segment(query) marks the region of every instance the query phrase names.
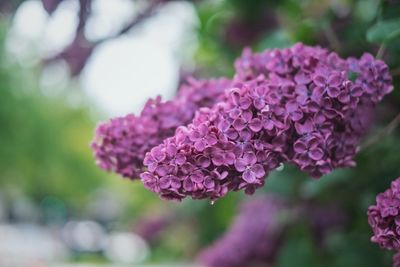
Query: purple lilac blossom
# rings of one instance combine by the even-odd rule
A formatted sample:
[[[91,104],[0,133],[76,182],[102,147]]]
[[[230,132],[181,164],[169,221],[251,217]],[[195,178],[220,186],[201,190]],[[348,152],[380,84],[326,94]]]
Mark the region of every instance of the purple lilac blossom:
[[[391,183],[391,187],[384,192],[377,195],[376,200],[376,204],[369,207],[368,212],[368,221],[373,230],[373,234],[371,241],[378,244],[382,248],[392,250],[400,251],[400,203],[400,177]]]
[[[162,101],[160,97],[148,100],[143,110],[139,116],[131,114],[123,117],[115,118],[99,125],[96,131],[96,135],[91,145],[97,160],[98,166],[105,170],[115,172],[125,177],[132,179],[138,179],[141,172],[144,171],[143,160],[146,153],[153,147],[158,145],[166,138],[172,136],[178,126],[185,125],[191,121],[194,115],[195,111],[202,107],[212,106],[216,103],[222,100],[224,89],[228,88],[231,82],[227,79],[196,80],[189,77],[187,83],[183,84],[178,92],[176,98],[170,101]],[[176,165],[185,159],[182,158],[175,158]]]
[[[277,254],[286,229],[286,224],[279,219],[287,207],[287,203],[282,199],[274,196],[267,197],[260,197],[249,200],[242,206],[239,213],[226,233],[212,245],[204,250],[199,255],[198,260],[204,265],[208,267],[238,267],[249,266],[256,263],[273,264]]]
[[[263,186],[265,177],[282,163],[292,163],[316,179],[336,168],[355,166],[353,158],[357,151],[357,143],[369,126],[374,105],[393,89],[386,64],[368,54],[363,55],[359,60],[352,58],[345,60],[340,58],[337,54],[318,47],[310,47],[298,43],[291,48],[268,50],[258,54],[253,54],[247,49],[235,63],[236,73],[231,87],[225,91],[225,99],[211,108],[203,108],[198,110],[191,124],[178,128],[174,136],[170,137],[147,153],[143,163],[148,169],[140,175],[144,186],[166,199],[180,200],[188,196],[196,199],[207,198],[214,200],[224,196],[227,192],[244,189],[246,193],[251,194],[259,187]],[[356,76],[355,81],[347,77],[353,72]]]
[[[317,247],[322,248],[326,246],[328,238],[331,233],[344,227],[347,221],[348,221],[348,217],[344,209],[339,206],[333,205],[326,205],[306,204],[300,213],[300,216],[308,221],[311,227],[312,235],[314,239],[317,244]]]
[[[147,242],[151,244],[155,242],[159,238],[163,231],[167,229],[171,222],[171,218],[169,216],[165,215],[160,215],[154,216],[155,215],[151,216],[145,217],[139,220],[134,229],[135,233],[142,237]]]

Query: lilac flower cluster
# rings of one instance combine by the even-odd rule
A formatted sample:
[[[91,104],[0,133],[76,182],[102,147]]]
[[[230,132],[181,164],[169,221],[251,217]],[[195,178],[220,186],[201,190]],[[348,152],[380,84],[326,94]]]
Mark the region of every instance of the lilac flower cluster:
[[[100,124],[96,131],[96,135],[91,145],[97,159],[97,163],[102,169],[115,172],[123,176],[131,179],[135,179],[139,178],[139,174],[144,171],[143,160],[146,153],[152,148],[158,145],[166,138],[172,136],[178,126],[185,125],[191,121],[196,111],[201,107],[209,107],[222,100],[224,90],[230,86],[231,82],[226,78],[206,80],[197,80],[190,78],[186,83],[182,85],[175,99],[170,101],[162,101],[160,97],[148,101],[140,115],[137,116],[130,114],[126,116],[113,119],[108,122]]]
[[[379,194],[376,198],[376,204],[369,207],[368,212],[368,221],[373,230],[373,235],[370,241],[377,243],[382,248],[393,250],[400,251],[400,177],[391,183],[391,187],[384,192]]]
[[[266,175],[283,163],[292,163],[316,179],[336,168],[354,166],[353,158],[356,153],[358,141],[369,126],[374,105],[393,89],[387,66],[381,60],[375,60],[370,54],[365,54],[358,60],[353,58],[341,59],[337,54],[318,47],[308,47],[297,43],[293,48],[269,50],[254,55],[247,49],[235,63],[236,73],[231,87],[225,91],[225,99],[210,108],[199,109],[190,125],[178,128],[174,136],[170,137],[147,153],[144,161],[147,171],[141,174],[141,179],[147,188],[159,194],[162,198],[180,200],[187,196],[197,199],[204,198],[217,199],[223,196],[229,191],[244,190],[250,194],[263,185]]]
[[[206,266],[211,267],[236,267],[249,266],[253,263],[273,263],[278,252],[280,243],[283,237],[285,230],[287,224],[279,220],[287,205],[282,199],[272,196],[267,197],[263,197],[250,200],[245,203],[229,229],[222,238],[218,240],[210,247],[201,252],[199,256],[199,261]]]

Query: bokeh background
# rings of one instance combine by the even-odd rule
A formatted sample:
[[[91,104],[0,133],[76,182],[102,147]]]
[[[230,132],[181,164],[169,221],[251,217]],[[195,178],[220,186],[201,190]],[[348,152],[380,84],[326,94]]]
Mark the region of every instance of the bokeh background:
[[[371,231],[366,216],[367,207],[373,203],[376,194],[389,187],[391,181],[400,175],[400,116],[400,0],[195,0],[191,1],[149,0],[0,0],[0,266],[202,266],[196,260],[199,254],[228,231],[243,203],[265,195],[279,196],[288,203],[286,218],[305,207],[312,207],[308,217],[285,225],[285,233],[274,246],[273,257],[241,265],[286,267],[301,266],[361,266],[365,267],[391,266],[391,253],[383,251],[370,242]],[[297,42],[326,47],[344,56],[359,56],[367,51],[381,58],[389,65],[394,79],[395,89],[378,107],[375,125],[361,143],[356,168],[339,170],[318,180],[312,180],[290,166],[283,166],[269,176],[265,186],[252,197],[239,193],[232,193],[213,204],[206,201],[185,200],[181,203],[166,202],[144,189],[140,181],[133,182],[102,171],[96,167],[89,145],[98,122],[116,116],[139,112],[148,98],[161,95],[166,99],[172,98],[180,84],[189,76],[204,78],[233,75],[233,62],[246,46],[258,50],[288,47]]]

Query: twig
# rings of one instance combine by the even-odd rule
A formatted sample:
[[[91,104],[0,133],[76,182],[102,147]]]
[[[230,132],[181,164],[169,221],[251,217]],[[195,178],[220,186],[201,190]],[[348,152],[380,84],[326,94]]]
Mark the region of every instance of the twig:
[[[338,52],[340,52],[342,49],[339,38],[337,36],[335,32],[332,28],[330,24],[329,24],[325,27],[324,28],[324,32],[327,38],[333,49],[337,51]]]
[[[384,137],[389,135],[399,126],[400,122],[400,112],[390,123],[377,134],[365,142],[361,147],[360,151],[363,151],[372,145],[376,143]]]
[[[376,56],[377,59],[382,59],[383,56],[385,52],[386,47],[384,42],[382,42],[382,44],[380,46]]]
[[[141,23],[146,19],[154,15],[158,9],[163,3],[162,1],[154,1],[153,3],[149,5],[146,9],[134,18],[114,35],[108,36],[104,38],[97,41],[96,45],[104,42],[118,37],[126,33],[133,28]]]
[[[391,69],[390,74],[391,76],[395,76],[400,75],[400,68],[397,68],[392,70]]]
[[[83,32],[86,25],[87,19],[89,17],[90,13],[92,0],[79,0],[79,7],[80,7],[78,15],[78,25],[76,31],[76,36],[83,35]]]
[[[62,51],[56,55],[50,58],[44,60],[44,63],[49,63],[60,59],[64,59],[70,64],[74,64],[76,65],[70,66],[74,75],[78,75],[85,65],[87,59],[91,54],[93,50],[98,45],[102,43],[119,37],[138,25],[148,18],[155,14],[159,7],[164,4],[165,0],[152,0],[140,14],[136,16],[126,25],[115,34],[103,38],[95,42],[89,42],[85,36],[84,31],[88,17],[90,16],[90,12],[92,0],[79,0],[80,9],[79,12],[79,23],[76,29],[74,41]],[[74,62],[79,62],[78,67]],[[78,61],[84,57],[82,62]],[[72,58],[72,61],[68,61]]]

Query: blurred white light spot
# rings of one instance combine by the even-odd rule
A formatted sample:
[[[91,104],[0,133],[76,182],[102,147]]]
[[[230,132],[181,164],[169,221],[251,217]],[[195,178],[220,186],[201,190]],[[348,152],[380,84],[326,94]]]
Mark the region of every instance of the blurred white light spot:
[[[43,68],[40,79],[41,88],[44,94],[50,96],[57,96],[62,90],[66,88],[68,84],[69,74],[69,69],[67,64],[63,61],[59,61],[57,62],[51,63]]]
[[[2,195],[0,191],[0,222],[4,221],[6,218],[6,210],[5,199]]]
[[[21,4],[14,16],[12,26],[7,37],[6,46],[8,51],[15,56],[18,62],[24,66],[31,66],[38,63],[39,56],[48,57],[60,51],[66,46],[71,43],[75,35],[75,31],[78,22],[77,17],[77,13],[79,9],[77,1],[71,0],[66,0],[61,3],[55,13],[50,17],[43,8],[41,1],[37,0],[28,0]]]
[[[131,233],[115,233],[110,235],[105,252],[106,257],[111,261],[115,263],[124,264],[131,264],[138,263],[144,261],[147,257],[149,253],[149,249],[146,243],[143,239],[138,236]]]
[[[38,220],[39,218],[39,212],[38,208],[32,200],[27,197],[23,196],[20,196],[13,200],[11,207],[11,211],[16,221],[23,222],[34,222]]]
[[[104,44],[97,48],[88,63],[82,75],[82,82],[90,97],[110,114],[115,116],[122,115],[133,112],[138,113],[146,101],[150,97],[154,97],[160,94],[165,98],[169,98],[173,95],[178,79],[179,72],[178,65],[167,48],[158,46],[157,43],[150,42],[144,38],[137,38],[128,36],[124,36]]]
[[[130,0],[97,0],[92,3],[92,12],[90,16],[86,26],[85,33],[89,40],[95,41],[117,33],[119,29],[125,25],[131,20],[135,13],[134,2]]]
[[[196,37],[194,30],[198,23],[193,4],[178,1],[172,3],[168,3],[153,16],[144,20],[138,27],[123,36],[102,44],[95,49],[81,77],[81,81],[87,95],[110,116],[124,115],[128,113],[139,113],[148,98],[162,95],[164,99],[169,99],[174,95],[179,78],[179,67],[184,58],[191,58],[196,45]],[[39,63],[41,59],[49,57],[62,50],[73,40],[77,23],[78,0],[64,0],[53,15],[49,17],[43,8],[40,0],[26,0],[20,7],[16,13],[12,26],[7,37],[6,46],[11,55],[10,59],[14,59],[23,66],[28,67],[34,66]],[[86,26],[85,33],[91,40],[97,40],[116,33],[124,25],[133,18],[137,7],[131,0],[95,0],[93,4],[93,12]],[[62,81],[63,88],[64,76],[62,68],[56,68],[55,73],[46,68],[41,81],[45,92],[53,86],[57,80]]]
[[[152,17],[147,19],[144,23],[124,36],[108,42],[102,45],[95,50],[86,67],[81,78],[82,83],[90,98],[110,116],[120,116],[129,113],[139,113],[148,98],[160,95],[165,99],[169,99],[174,95],[179,78],[179,71],[180,63],[186,55],[192,55],[196,43],[194,31],[197,24],[197,18],[192,4],[181,2],[168,4]],[[104,5],[103,9],[107,7],[106,0],[97,0],[98,5]],[[124,17],[124,12],[119,11],[122,17]]]
[[[11,58],[15,59],[21,66],[28,67],[35,65],[39,62],[39,58],[37,52],[39,48],[39,44],[43,45],[40,41],[48,16],[39,0],[28,0],[21,4],[14,16],[12,25],[7,36],[6,43],[6,50],[12,55]]]
[[[17,224],[15,225],[0,225],[0,234],[1,238],[0,247],[0,266],[34,266],[28,264],[36,261],[41,262],[49,262],[65,260],[68,255],[68,251],[64,245],[55,237],[53,232],[46,228],[28,224]]]
[[[45,44],[42,48],[42,52],[44,56],[48,56],[57,52],[61,51],[62,49],[73,41],[78,23],[78,18],[77,16],[79,9],[78,1],[68,0],[63,0],[60,4],[56,10],[49,19],[44,32],[43,40]]]
[[[29,39],[37,39],[42,35],[46,22],[48,16],[46,12],[42,6],[41,1],[37,0],[27,0],[19,7],[14,16],[14,18],[12,30],[16,32],[19,35]]]
[[[63,230],[63,238],[69,247],[75,250],[85,252],[92,252],[101,251],[103,248],[106,236],[105,231],[101,225],[93,221],[80,221],[82,222],[71,221],[66,224]]]
[[[278,171],[283,171],[284,170],[284,166],[286,166],[281,162],[280,164],[279,162],[279,166],[275,169]]]
[[[194,5],[186,2],[171,2],[164,6],[161,12],[154,16],[145,24],[141,30],[146,33],[146,37],[152,41],[176,50],[179,56],[191,45],[190,50],[194,49],[195,47],[193,43],[196,37],[194,33],[195,28],[198,27],[199,22],[197,16]],[[182,42],[189,41],[190,44],[186,43],[182,46]]]

